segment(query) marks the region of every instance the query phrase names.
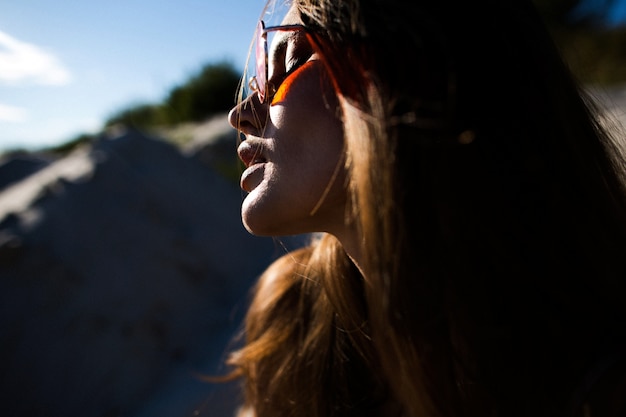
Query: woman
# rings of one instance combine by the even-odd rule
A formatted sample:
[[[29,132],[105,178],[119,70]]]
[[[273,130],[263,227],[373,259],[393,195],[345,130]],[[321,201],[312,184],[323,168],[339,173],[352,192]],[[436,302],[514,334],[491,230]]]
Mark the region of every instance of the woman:
[[[258,27],[256,76],[251,81],[252,93],[230,112],[230,123],[245,136],[237,151],[246,167],[240,182],[247,194],[242,205],[242,220],[251,234],[275,236],[322,232],[310,246],[281,259],[262,277],[247,319],[246,345],[230,358],[236,374],[244,376],[247,407],[259,416],[610,416],[626,415],[626,261],[626,226],[625,161],[618,144],[601,125],[592,101],[585,96],[562,61],[529,0],[294,0],[279,27]],[[266,63],[262,41],[271,33],[274,37]]]

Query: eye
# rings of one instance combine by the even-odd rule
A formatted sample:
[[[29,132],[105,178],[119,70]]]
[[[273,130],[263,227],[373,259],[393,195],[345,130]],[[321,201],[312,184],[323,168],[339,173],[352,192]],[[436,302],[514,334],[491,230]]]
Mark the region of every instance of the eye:
[[[313,51],[304,32],[300,31],[281,32],[276,35],[272,42],[269,67],[269,82],[276,88],[281,84],[283,80],[309,60],[313,53]]]

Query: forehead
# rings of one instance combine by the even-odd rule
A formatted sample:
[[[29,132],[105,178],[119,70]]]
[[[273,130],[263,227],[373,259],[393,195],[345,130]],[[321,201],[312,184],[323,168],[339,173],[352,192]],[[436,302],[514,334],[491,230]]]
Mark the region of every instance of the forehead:
[[[294,1],[294,3],[292,3],[283,19],[280,25],[300,24],[302,23],[296,6]]]

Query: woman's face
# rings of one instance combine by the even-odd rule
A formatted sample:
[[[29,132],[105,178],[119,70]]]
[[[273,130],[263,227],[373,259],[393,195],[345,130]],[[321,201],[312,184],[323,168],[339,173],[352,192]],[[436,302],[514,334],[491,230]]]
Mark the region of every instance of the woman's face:
[[[309,43],[305,31],[277,31],[269,51],[269,81],[278,87],[274,98],[268,97],[262,105],[255,92],[229,113],[230,124],[244,132],[245,139],[238,148],[238,153],[246,167],[241,177],[240,186],[247,193],[242,206],[242,218],[245,226],[252,234],[279,236],[324,231],[332,233],[343,227],[346,209],[343,133],[336,97],[323,65]],[[293,8],[285,18],[282,24],[300,23]]]

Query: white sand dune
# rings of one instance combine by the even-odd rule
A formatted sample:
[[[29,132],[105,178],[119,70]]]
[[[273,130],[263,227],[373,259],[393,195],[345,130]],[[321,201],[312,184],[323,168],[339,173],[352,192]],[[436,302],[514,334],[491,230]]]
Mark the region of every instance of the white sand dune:
[[[271,239],[253,237],[244,230],[240,218],[241,190],[216,173],[198,157],[201,148],[184,154],[169,144],[131,131],[101,138],[94,146],[82,149],[17,182],[0,193],[0,403],[5,416],[88,417],[118,416],[137,417],[230,416],[239,399],[232,386],[204,383],[198,376],[225,371],[219,366],[241,319],[250,286],[264,267],[284,250]]]

